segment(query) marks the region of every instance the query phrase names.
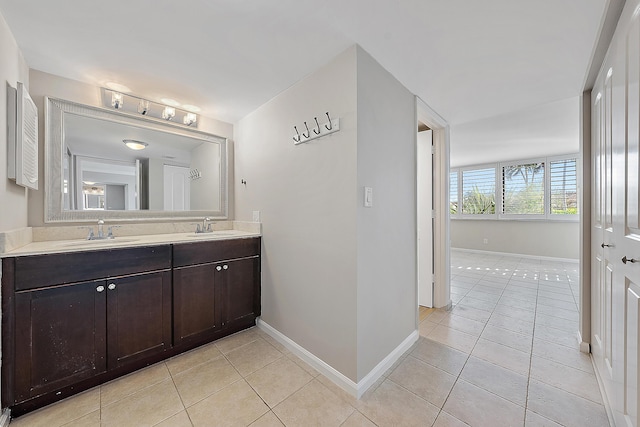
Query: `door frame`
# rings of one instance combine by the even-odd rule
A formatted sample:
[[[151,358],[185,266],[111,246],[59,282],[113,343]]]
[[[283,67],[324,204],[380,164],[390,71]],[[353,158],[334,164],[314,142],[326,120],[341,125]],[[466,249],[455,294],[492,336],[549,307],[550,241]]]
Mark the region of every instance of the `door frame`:
[[[435,308],[451,308],[450,289],[450,265],[449,190],[449,161],[450,133],[448,123],[419,97],[416,95],[416,146],[417,138],[418,121],[424,123],[432,129],[433,133],[434,160],[433,165],[433,184],[434,216],[433,249],[434,283],[433,304]],[[416,325],[419,325],[418,307],[416,307]],[[416,278],[416,303],[418,300],[418,283]],[[416,248],[418,243],[416,233]],[[417,214],[416,216],[416,230],[417,228]],[[416,259],[416,270],[418,264]]]
[[[591,101],[591,89],[583,92],[580,98],[580,135],[579,158],[580,167],[579,182],[580,193],[579,198],[579,227],[580,231],[579,256],[579,286],[580,290],[579,305],[579,328],[577,336],[581,352],[590,353],[591,331],[591,266],[592,244],[591,240],[592,198],[592,188],[591,184],[592,168]]]

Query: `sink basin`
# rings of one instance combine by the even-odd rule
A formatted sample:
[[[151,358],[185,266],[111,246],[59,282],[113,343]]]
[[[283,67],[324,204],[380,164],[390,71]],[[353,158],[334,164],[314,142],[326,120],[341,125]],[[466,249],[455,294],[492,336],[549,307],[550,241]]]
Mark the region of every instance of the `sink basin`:
[[[116,238],[114,239],[88,240],[74,241],[61,244],[61,246],[68,247],[84,247],[97,246],[95,247],[105,246],[123,243],[129,243],[138,241],[138,239],[120,239]]]

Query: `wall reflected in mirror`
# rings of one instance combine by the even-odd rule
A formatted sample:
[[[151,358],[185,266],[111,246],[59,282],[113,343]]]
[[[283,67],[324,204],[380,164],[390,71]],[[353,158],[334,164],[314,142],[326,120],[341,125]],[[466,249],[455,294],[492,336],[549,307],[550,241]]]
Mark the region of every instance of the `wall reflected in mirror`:
[[[222,147],[220,143],[75,114],[65,113],[64,118],[64,132],[62,169],[63,211],[134,211],[139,210],[162,211],[192,211],[196,210],[217,211],[221,209],[221,199],[220,195]]]

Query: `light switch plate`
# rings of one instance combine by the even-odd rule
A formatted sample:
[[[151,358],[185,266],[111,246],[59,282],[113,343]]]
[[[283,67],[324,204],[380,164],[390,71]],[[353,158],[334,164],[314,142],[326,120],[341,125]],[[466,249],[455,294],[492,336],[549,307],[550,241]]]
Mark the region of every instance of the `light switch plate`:
[[[372,207],[373,205],[373,191],[372,187],[364,187],[364,207]]]

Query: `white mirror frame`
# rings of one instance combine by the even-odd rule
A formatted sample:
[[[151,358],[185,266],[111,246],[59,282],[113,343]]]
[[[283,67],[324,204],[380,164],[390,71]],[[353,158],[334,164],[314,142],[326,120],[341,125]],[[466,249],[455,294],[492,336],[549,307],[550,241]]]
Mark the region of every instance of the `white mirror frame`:
[[[191,220],[206,217],[216,220],[228,219],[228,154],[227,139],[200,131],[152,118],[134,116],[129,114],[103,108],[83,105],[69,101],[45,97],[45,219],[45,223],[66,222],[91,222],[103,219],[120,221],[155,220]],[[151,211],[147,210],[133,211],[119,211],[113,210],[95,211],[63,210],[62,169],[63,162],[64,124],[64,114],[74,114],[168,133],[221,144],[221,154],[220,211]]]

